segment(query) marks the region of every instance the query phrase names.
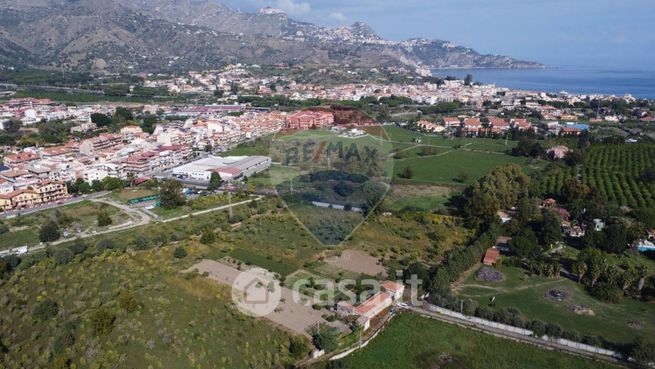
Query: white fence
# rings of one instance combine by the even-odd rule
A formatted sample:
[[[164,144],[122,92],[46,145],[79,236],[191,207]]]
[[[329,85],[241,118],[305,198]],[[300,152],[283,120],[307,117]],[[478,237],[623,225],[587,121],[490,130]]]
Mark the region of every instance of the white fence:
[[[533,336],[533,331],[512,326],[462,314],[451,310],[424,303],[427,310],[458,319],[463,320],[480,325],[489,327],[526,336]],[[552,342],[578,350],[613,357],[619,359],[623,356],[618,352],[564,339],[550,339],[547,335],[540,338],[545,341]]]

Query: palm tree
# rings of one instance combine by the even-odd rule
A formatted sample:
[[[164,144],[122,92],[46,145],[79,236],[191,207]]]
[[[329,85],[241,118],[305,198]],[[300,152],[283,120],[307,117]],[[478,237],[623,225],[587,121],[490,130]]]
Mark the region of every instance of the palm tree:
[[[587,263],[583,260],[580,260],[573,264],[572,269],[573,273],[574,273],[578,275],[578,283],[580,283],[584,276],[587,272],[588,271],[588,267]]]
[[[621,287],[623,292],[625,293],[631,285],[635,283],[639,278],[639,273],[638,269],[634,265],[634,264],[630,262],[626,262],[623,266],[624,270],[621,276]]]

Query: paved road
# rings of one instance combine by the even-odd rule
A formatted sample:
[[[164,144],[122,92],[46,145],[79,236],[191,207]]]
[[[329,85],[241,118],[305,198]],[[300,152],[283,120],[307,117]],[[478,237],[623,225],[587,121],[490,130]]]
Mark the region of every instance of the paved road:
[[[0,213],[0,219],[6,219],[7,217],[19,215],[26,215],[50,209],[69,205],[77,203],[88,200],[92,200],[109,194],[110,192],[106,191],[102,191],[97,193],[86,195],[86,198],[81,196],[68,198],[69,199],[61,200],[60,204],[54,202],[28,209],[8,211],[6,212]]]
[[[539,338],[519,334],[479,324],[465,320],[432,312],[421,308],[413,307],[408,307],[407,310],[422,316],[466,328],[475,330],[498,337],[529,344],[552,350],[559,351],[596,360],[607,362],[617,365],[621,365],[629,367],[627,363],[611,357],[586,351],[580,350],[551,341],[547,341]]]

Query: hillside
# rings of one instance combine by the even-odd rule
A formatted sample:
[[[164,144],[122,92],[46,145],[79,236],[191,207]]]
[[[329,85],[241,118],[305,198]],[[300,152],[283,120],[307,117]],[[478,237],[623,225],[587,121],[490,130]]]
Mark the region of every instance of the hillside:
[[[439,68],[530,68],[541,67],[539,63],[520,61],[505,56],[482,55],[471,49],[440,40],[413,39],[401,42],[388,41],[381,38],[366,24],[359,22],[348,27],[328,28],[293,20],[279,10],[266,8],[257,13],[241,13],[213,0],[105,0],[0,0],[0,63],[8,66],[61,67],[80,70],[105,69],[110,71],[181,70],[210,68],[222,64],[238,62],[264,64],[286,63],[291,64],[304,63],[364,66],[396,65],[414,68],[418,67]]]

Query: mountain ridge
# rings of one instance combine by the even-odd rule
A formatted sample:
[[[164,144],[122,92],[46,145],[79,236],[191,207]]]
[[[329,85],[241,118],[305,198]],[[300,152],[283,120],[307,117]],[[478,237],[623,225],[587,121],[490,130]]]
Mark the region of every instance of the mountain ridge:
[[[211,68],[223,64],[239,62],[257,64],[314,64],[362,66],[370,67],[391,65],[426,69],[449,68],[540,68],[542,64],[496,55],[482,55],[469,48],[455,45],[447,41],[416,38],[403,41],[383,40],[367,23],[357,22],[350,26],[331,28],[294,20],[281,11],[273,8],[265,8],[256,13],[243,13],[212,0],[0,0],[0,64],[52,68],[73,68],[81,70],[105,69],[111,71],[133,70],[137,71]]]

